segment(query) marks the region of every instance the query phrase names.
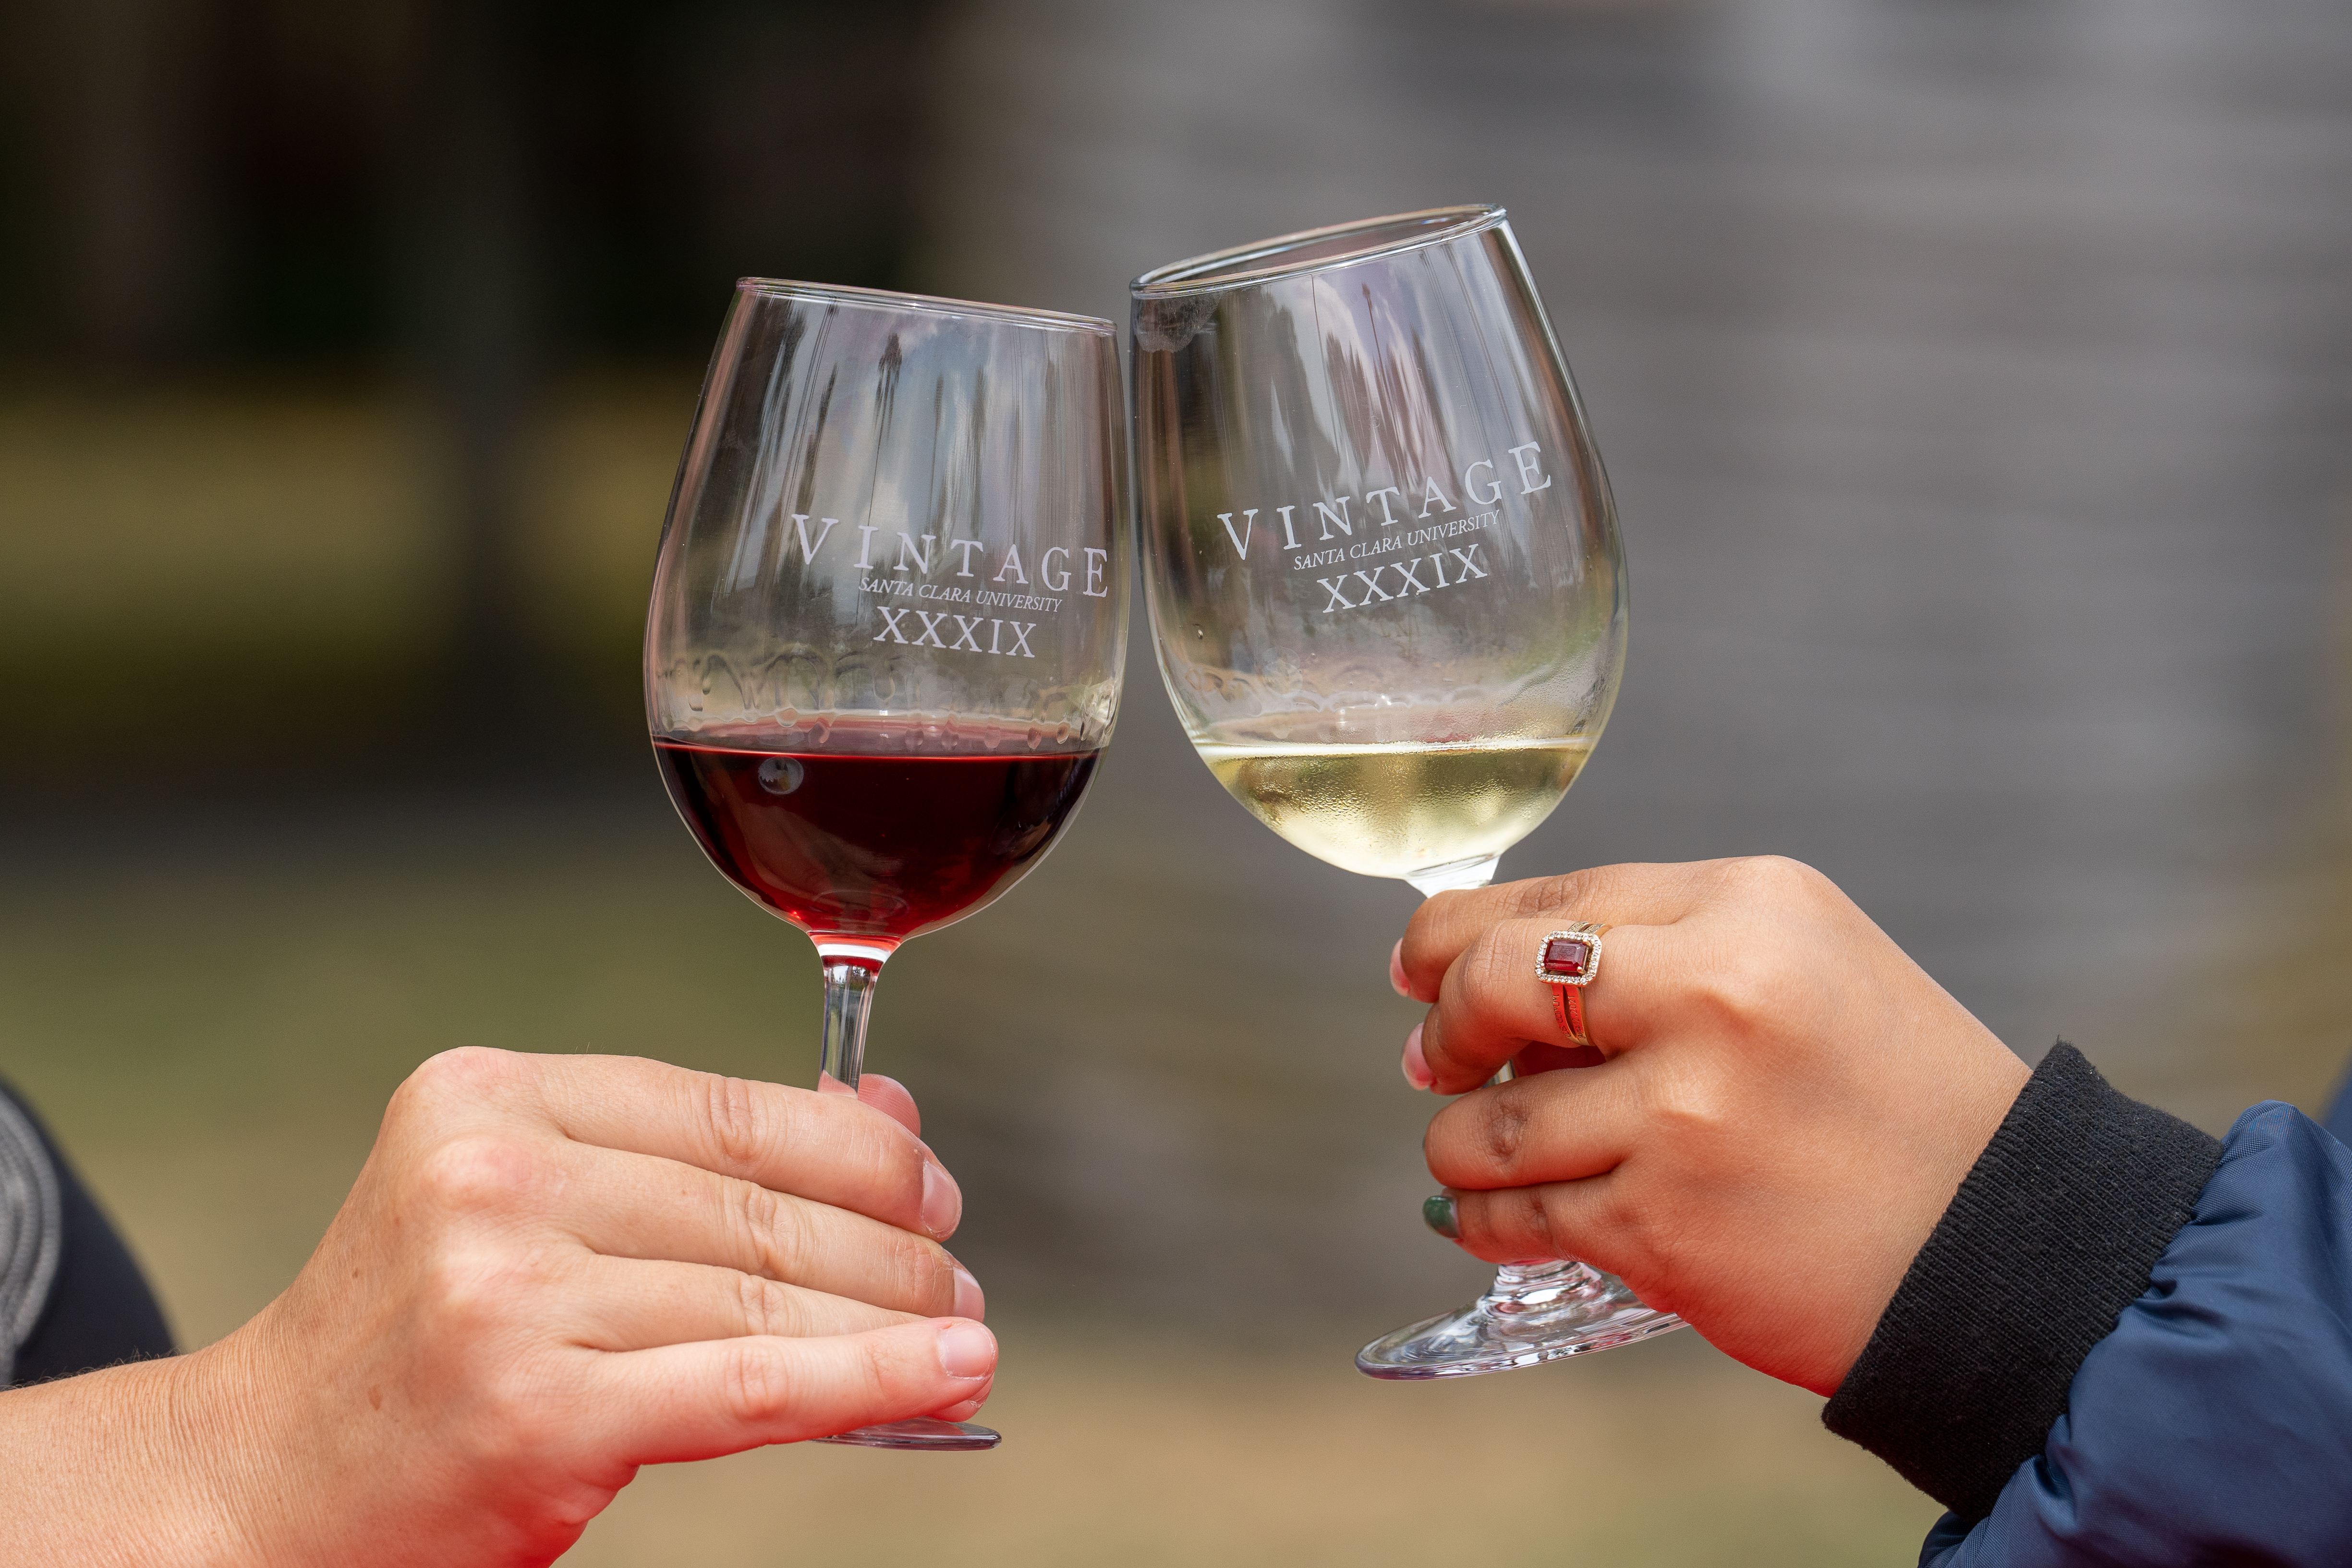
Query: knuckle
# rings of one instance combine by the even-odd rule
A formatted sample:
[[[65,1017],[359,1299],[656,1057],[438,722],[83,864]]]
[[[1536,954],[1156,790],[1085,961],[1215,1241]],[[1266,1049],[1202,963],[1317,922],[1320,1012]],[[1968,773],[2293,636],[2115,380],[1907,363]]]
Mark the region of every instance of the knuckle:
[[[1517,1174],[1525,1153],[1531,1119],[1531,1107],[1526,1095],[1511,1093],[1512,1085],[1504,1085],[1491,1098],[1491,1102],[1480,1122],[1479,1150],[1494,1176],[1506,1184]]]
[[[1569,1257],[1568,1228],[1562,1222],[1563,1194],[1556,1185],[1518,1189],[1524,1195],[1524,1223],[1528,1237],[1538,1255],[1548,1258]]]
[[[1679,1280],[1686,1276],[1685,1259],[1692,1241],[1689,1227],[1664,1222],[1652,1206],[1634,1202],[1622,1189],[1611,1188],[1597,1205],[1596,1223],[1609,1237],[1612,1271],[1641,1279],[1640,1292],[1646,1303],[1671,1310],[1669,1303],[1680,1300]]]
[[[911,1214],[920,1211],[924,1160],[919,1141],[890,1117],[844,1098],[827,1108],[839,1119],[822,1132],[838,1152],[835,1168],[863,1184],[871,1183],[874,1194],[895,1194]]]
[[[901,1232],[892,1231],[884,1241],[889,1251],[884,1266],[891,1300],[877,1304],[905,1303],[905,1310],[929,1315],[945,1315],[952,1310],[955,1293],[954,1263],[942,1247]]]
[[[757,1259],[761,1271],[769,1278],[780,1280],[794,1279],[812,1250],[808,1216],[783,1195],[747,1181],[733,1186],[732,1223],[738,1227],[747,1256]]]
[[[748,1079],[709,1074],[700,1080],[702,1110],[714,1152],[724,1173],[740,1175],[757,1167],[767,1142],[767,1128],[759,1094]]]
[[[854,1362],[855,1375],[862,1403],[871,1407],[879,1405],[898,1379],[893,1374],[896,1368],[892,1346],[881,1337],[870,1335],[866,1337]]]
[[[954,1311],[957,1294],[956,1260],[943,1248],[930,1245],[927,1249],[927,1281],[925,1315],[940,1316],[950,1315]]]
[[[393,1096],[394,1105],[411,1110],[450,1102],[479,1105],[517,1075],[524,1059],[518,1054],[488,1047],[467,1046],[442,1051],[420,1063],[406,1078]]]
[[[416,1167],[414,1181],[419,1195],[434,1207],[452,1214],[469,1215],[510,1209],[535,1192],[541,1178],[539,1163],[530,1150],[504,1137],[484,1133],[473,1133],[447,1139],[425,1153]]]
[[[784,1286],[754,1274],[743,1273],[737,1276],[741,1333],[753,1336],[798,1337],[807,1330],[795,1295]]]
[[[1576,901],[1583,885],[1583,874],[1571,872],[1522,880],[1512,885],[1505,906],[1517,918],[1536,918],[1570,906]]]
[[[1462,1053],[1475,1050],[1482,1037],[1508,1023],[1513,972],[1518,966],[1497,932],[1489,930],[1462,953],[1442,984],[1439,999],[1425,1019],[1422,1047],[1433,1066],[1441,1062],[1476,1065]]]
[[[796,1388],[790,1363],[776,1347],[760,1341],[739,1340],[730,1343],[724,1362],[722,1395],[730,1416],[742,1425],[756,1426],[772,1422],[787,1413],[793,1404]]]
[[[1685,973],[1689,995],[1723,1025],[1743,1035],[1769,1020],[1788,1004],[1792,982],[1791,951],[1770,936],[1742,932],[1708,942],[1693,955]]]
[[[418,1273],[418,1314],[447,1342],[462,1346],[480,1346],[493,1339],[497,1326],[507,1320],[517,1299],[530,1290],[535,1272],[528,1262],[468,1247],[441,1252],[425,1262]]]
[[[1445,1108],[1433,1119],[1423,1136],[1423,1152],[1430,1173],[1443,1184],[1468,1191],[1483,1191],[1514,1186],[1526,1154],[1532,1109],[1527,1095],[1513,1092],[1514,1084],[1479,1090]]]
[[[1469,994],[1464,999],[1474,1005],[1488,1003],[1514,978],[1512,971],[1527,969],[1533,962],[1521,955],[1516,961],[1499,928],[1493,928],[1481,935],[1465,965]]]
[[[1679,1142],[1696,1133],[1711,1137],[1734,1126],[1733,1093],[1717,1075],[1682,1066],[1674,1070],[1653,1072],[1642,1088],[1645,1120],[1671,1141]]]
[[[1755,895],[1776,900],[1813,894],[1830,883],[1824,875],[1806,863],[1781,855],[1738,858],[1727,864],[1727,874],[1738,887]]]
[[[547,1379],[520,1363],[507,1365],[485,1380],[485,1398],[502,1447],[519,1456],[550,1452],[562,1442],[562,1402],[551,1398]]]
[[[1475,1235],[1472,1225],[1465,1224],[1465,1238],[1496,1250],[1526,1256],[1545,1256],[1550,1247],[1551,1224],[1540,1188],[1510,1188],[1481,1194],[1482,1201],[1475,1207],[1483,1235]]]
[[[1770,966],[1745,953],[1721,958],[1693,977],[1698,1000],[1721,1024],[1735,1032],[1743,1034],[1773,1014],[1779,980]]]

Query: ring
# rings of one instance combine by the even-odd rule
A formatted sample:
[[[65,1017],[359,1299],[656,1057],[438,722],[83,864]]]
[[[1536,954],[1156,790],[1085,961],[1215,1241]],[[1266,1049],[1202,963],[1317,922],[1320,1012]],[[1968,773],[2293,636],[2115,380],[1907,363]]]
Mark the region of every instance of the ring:
[[[1549,933],[1539,947],[1535,976],[1552,988],[1555,1009],[1560,1027],[1576,1046],[1591,1047],[1586,1033],[1580,991],[1596,978],[1603,937],[1609,925],[1577,921],[1567,928]]]

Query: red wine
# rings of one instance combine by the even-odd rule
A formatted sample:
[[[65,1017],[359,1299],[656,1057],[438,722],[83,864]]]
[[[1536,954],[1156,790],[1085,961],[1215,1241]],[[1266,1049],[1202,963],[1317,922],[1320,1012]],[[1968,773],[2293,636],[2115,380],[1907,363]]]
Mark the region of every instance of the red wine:
[[[992,900],[1044,855],[1078,805],[1101,752],[929,755],[749,751],[656,740],[655,749],[673,800],[710,859],[744,892],[814,937],[852,937],[887,950],[911,936],[945,925]]]

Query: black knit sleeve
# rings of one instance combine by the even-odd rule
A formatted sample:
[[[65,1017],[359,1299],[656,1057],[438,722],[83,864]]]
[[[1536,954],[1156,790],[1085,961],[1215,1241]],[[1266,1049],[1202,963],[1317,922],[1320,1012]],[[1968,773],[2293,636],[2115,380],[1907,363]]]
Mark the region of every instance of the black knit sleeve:
[[[1822,1413],[1829,1429],[1873,1451],[1914,1484],[1968,1521],[1983,1518],[2017,1467],[2041,1452],[2083,1359],[2147,1286],[2152,1268],[2184,1225],[2220,1159],[2221,1143],[2197,1128],[2116,1092],[2076,1049],[2060,1041],[2036,1069],[1906,1273],[1865,1348]]]

